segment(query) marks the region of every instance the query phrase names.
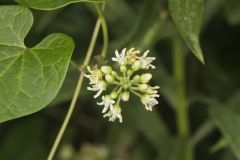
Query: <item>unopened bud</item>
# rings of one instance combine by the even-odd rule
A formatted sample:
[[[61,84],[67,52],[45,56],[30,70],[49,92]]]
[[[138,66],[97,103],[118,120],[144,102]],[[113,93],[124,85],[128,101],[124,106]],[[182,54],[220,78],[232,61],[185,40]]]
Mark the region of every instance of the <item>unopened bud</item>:
[[[115,77],[117,76],[117,72],[116,71],[112,71],[111,74],[114,78]]]
[[[130,93],[128,92],[123,92],[121,96],[122,100],[126,102],[127,101],[128,101],[130,97]]]
[[[110,74],[112,70],[111,66],[102,66],[101,69],[102,72],[106,74]]]
[[[123,86],[124,89],[128,89],[129,87],[128,83],[124,83]]]
[[[124,73],[127,71],[127,67],[123,65],[121,67],[120,65],[120,70],[123,74]]]
[[[118,97],[118,93],[116,92],[112,92],[110,95],[111,99],[116,99]]]
[[[148,73],[144,74],[140,76],[140,81],[143,83],[148,83],[152,77],[152,74]]]
[[[141,67],[141,62],[138,60],[134,62],[131,68],[132,68],[132,70],[136,71],[140,69]]]
[[[148,85],[146,84],[142,84],[138,85],[138,87],[139,91],[144,92],[145,92],[148,87]]]
[[[133,72],[130,68],[127,72],[127,75],[131,75]]]
[[[140,76],[139,75],[135,75],[133,78],[134,82],[139,82],[140,78]]]
[[[105,75],[105,80],[110,83],[111,83],[115,80],[114,79],[110,74],[106,74],[108,75]]]

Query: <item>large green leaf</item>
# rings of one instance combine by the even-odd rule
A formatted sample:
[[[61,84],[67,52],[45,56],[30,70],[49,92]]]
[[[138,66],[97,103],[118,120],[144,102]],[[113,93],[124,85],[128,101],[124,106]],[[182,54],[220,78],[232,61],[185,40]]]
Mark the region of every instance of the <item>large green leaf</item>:
[[[178,31],[185,41],[186,42],[188,46],[197,58],[203,63],[204,63],[204,59],[200,45],[199,40],[199,34],[201,26],[204,13],[204,0],[169,0],[169,6],[171,13],[171,15]]]
[[[53,34],[44,39],[41,43],[32,48],[26,48],[24,44],[24,39],[30,28],[33,22],[33,17],[31,12],[27,8],[19,6],[2,6],[0,9],[0,123],[12,119],[30,114],[38,111],[51,102],[58,92],[62,84],[66,74],[71,56],[74,48],[74,42],[68,36],[61,34]]]
[[[240,127],[239,129],[240,123],[240,117],[234,112],[230,109],[225,107],[219,106],[221,107],[211,107],[210,112],[214,122],[220,130],[222,133],[227,143],[230,147],[238,159],[240,159],[240,154],[239,150],[240,146]]]
[[[106,2],[106,0],[17,0],[15,1],[25,6],[36,9],[45,10],[51,10],[63,7],[67,5],[72,3],[83,2]]]

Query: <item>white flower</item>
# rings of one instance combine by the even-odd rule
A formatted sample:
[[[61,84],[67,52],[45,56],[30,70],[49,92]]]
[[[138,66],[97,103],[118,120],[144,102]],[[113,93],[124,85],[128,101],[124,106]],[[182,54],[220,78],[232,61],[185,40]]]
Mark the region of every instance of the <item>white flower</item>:
[[[116,105],[112,107],[111,107],[109,111],[105,114],[103,115],[104,119],[105,117],[109,117],[109,121],[115,122],[114,121],[118,118],[120,123],[122,123],[122,122],[121,107],[117,105]]]
[[[149,68],[153,69],[157,68],[155,66],[151,64],[156,58],[154,57],[147,57],[147,56],[149,52],[149,50],[148,50],[146,51],[145,51],[142,57],[139,57],[139,59],[141,63],[141,69],[149,69]]]
[[[149,85],[148,84],[147,90],[146,88],[145,93],[150,94],[155,94],[159,92],[157,90],[161,88],[159,86],[155,86],[153,87]]]
[[[96,98],[101,95],[101,94],[106,88],[106,83],[103,81],[99,81],[91,87],[87,87],[87,89],[93,91],[97,91],[96,95],[94,95],[94,98]]]
[[[153,106],[154,106],[158,104],[158,100],[157,102],[156,97],[160,97],[159,96],[158,94],[154,94],[150,95],[147,94],[141,97],[141,102],[145,105],[145,109],[151,111],[152,111]]]
[[[108,96],[102,96],[102,102],[96,104],[101,105],[105,106],[104,107],[102,111],[102,113],[105,113],[108,109],[109,107],[110,109],[113,108],[113,104],[115,104],[115,101],[114,100],[109,97],[111,96],[106,95]]]
[[[97,69],[91,70],[89,66],[87,68],[90,73],[89,75],[85,74],[83,75],[86,77],[90,80],[90,83],[88,84],[94,84],[98,83],[98,81],[102,78],[102,74],[100,69]]]
[[[134,50],[136,49],[132,48],[131,49],[127,51],[126,57],[129,64],[130,63],[131,64],[135,62],[138,57],[137,54],[141,53],[140,52],[139,50]]]
[[[115,56],[117,57],[113,57],[112,60],[117,62],[121,65],[124,65],[126,62],[126,48],[124,48],[121,53],[120,55],[117,49],[115,52]]]

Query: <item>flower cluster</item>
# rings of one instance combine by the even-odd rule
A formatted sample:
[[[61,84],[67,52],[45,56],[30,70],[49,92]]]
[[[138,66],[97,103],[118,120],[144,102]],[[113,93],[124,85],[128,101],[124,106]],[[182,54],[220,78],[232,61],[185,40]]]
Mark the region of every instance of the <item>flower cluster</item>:
[[[139,51],[132,48],[128,51],[125,47],[120,54],[116,49],[115,53],[115,57],[111,59],[119,65],[115,71],[111,66],[102,66],[98,68],[91,69],[88,65],[87,69],[90,74],[84,74],[90,81],[91,87],[87,87],[88,90],[95,91],[94,99],[95,98],[99,97],[104,91],[106,94],[102,96],[102,101],[96,104],[103,106],[102,114],[103,113],[103,117],[108,117],[110,121],[114,121],[119,118],[119,122],[122,122],[121,108],[120,103],[122,101],[127,102],[130,98],[130,93],[134,94],[139,97],[144,106],[146,110],[151,111],[154,106],[158,104],[157,97],[160,97],[157,90],[161,87],[157,86],[151,86],[148,84],[152,77],[152,74],[148,73],[141,73],[141,70],[155,69],[155,67],[152,63],[155,59],[155,57],[148,57],[149,50],[145,52],[141,56]],[[111,91],[107,93],[107,89]]]

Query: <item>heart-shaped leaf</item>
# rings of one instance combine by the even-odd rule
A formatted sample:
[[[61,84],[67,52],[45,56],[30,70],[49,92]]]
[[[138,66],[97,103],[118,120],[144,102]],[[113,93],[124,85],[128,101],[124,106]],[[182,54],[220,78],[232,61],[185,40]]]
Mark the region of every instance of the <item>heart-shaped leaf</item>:
[[[43,10],[51,10],[63,7],[67,5],[72,3],[83,2],[93,2],[97,3],[101,2],[105,2],[108,0],[17,0],[15,1],[25,6],[36,9]]]
[[[171,13],[171,15],[178,31],[185,41],[186,42],[188,46],[197,58],[203,63],[204,63],[204,59],[200,45],[199,40],[199,34],[201,26],[204,13],[204,0],[169,0],[169,6]]]
[[[0,123],[12,119],[30,114],[38,111],[51,102],[58,92],[62,84],[66,74],[71,56],[74,48],[74,41],[69,37],[62,34],[53,34],[44,39],[41,43],[32,48],[26,48],[24,44],[24,39],[32,25],[33,21],[33,17],[31,11],[25,7],[17,6],[1,6],[0,9]]]

